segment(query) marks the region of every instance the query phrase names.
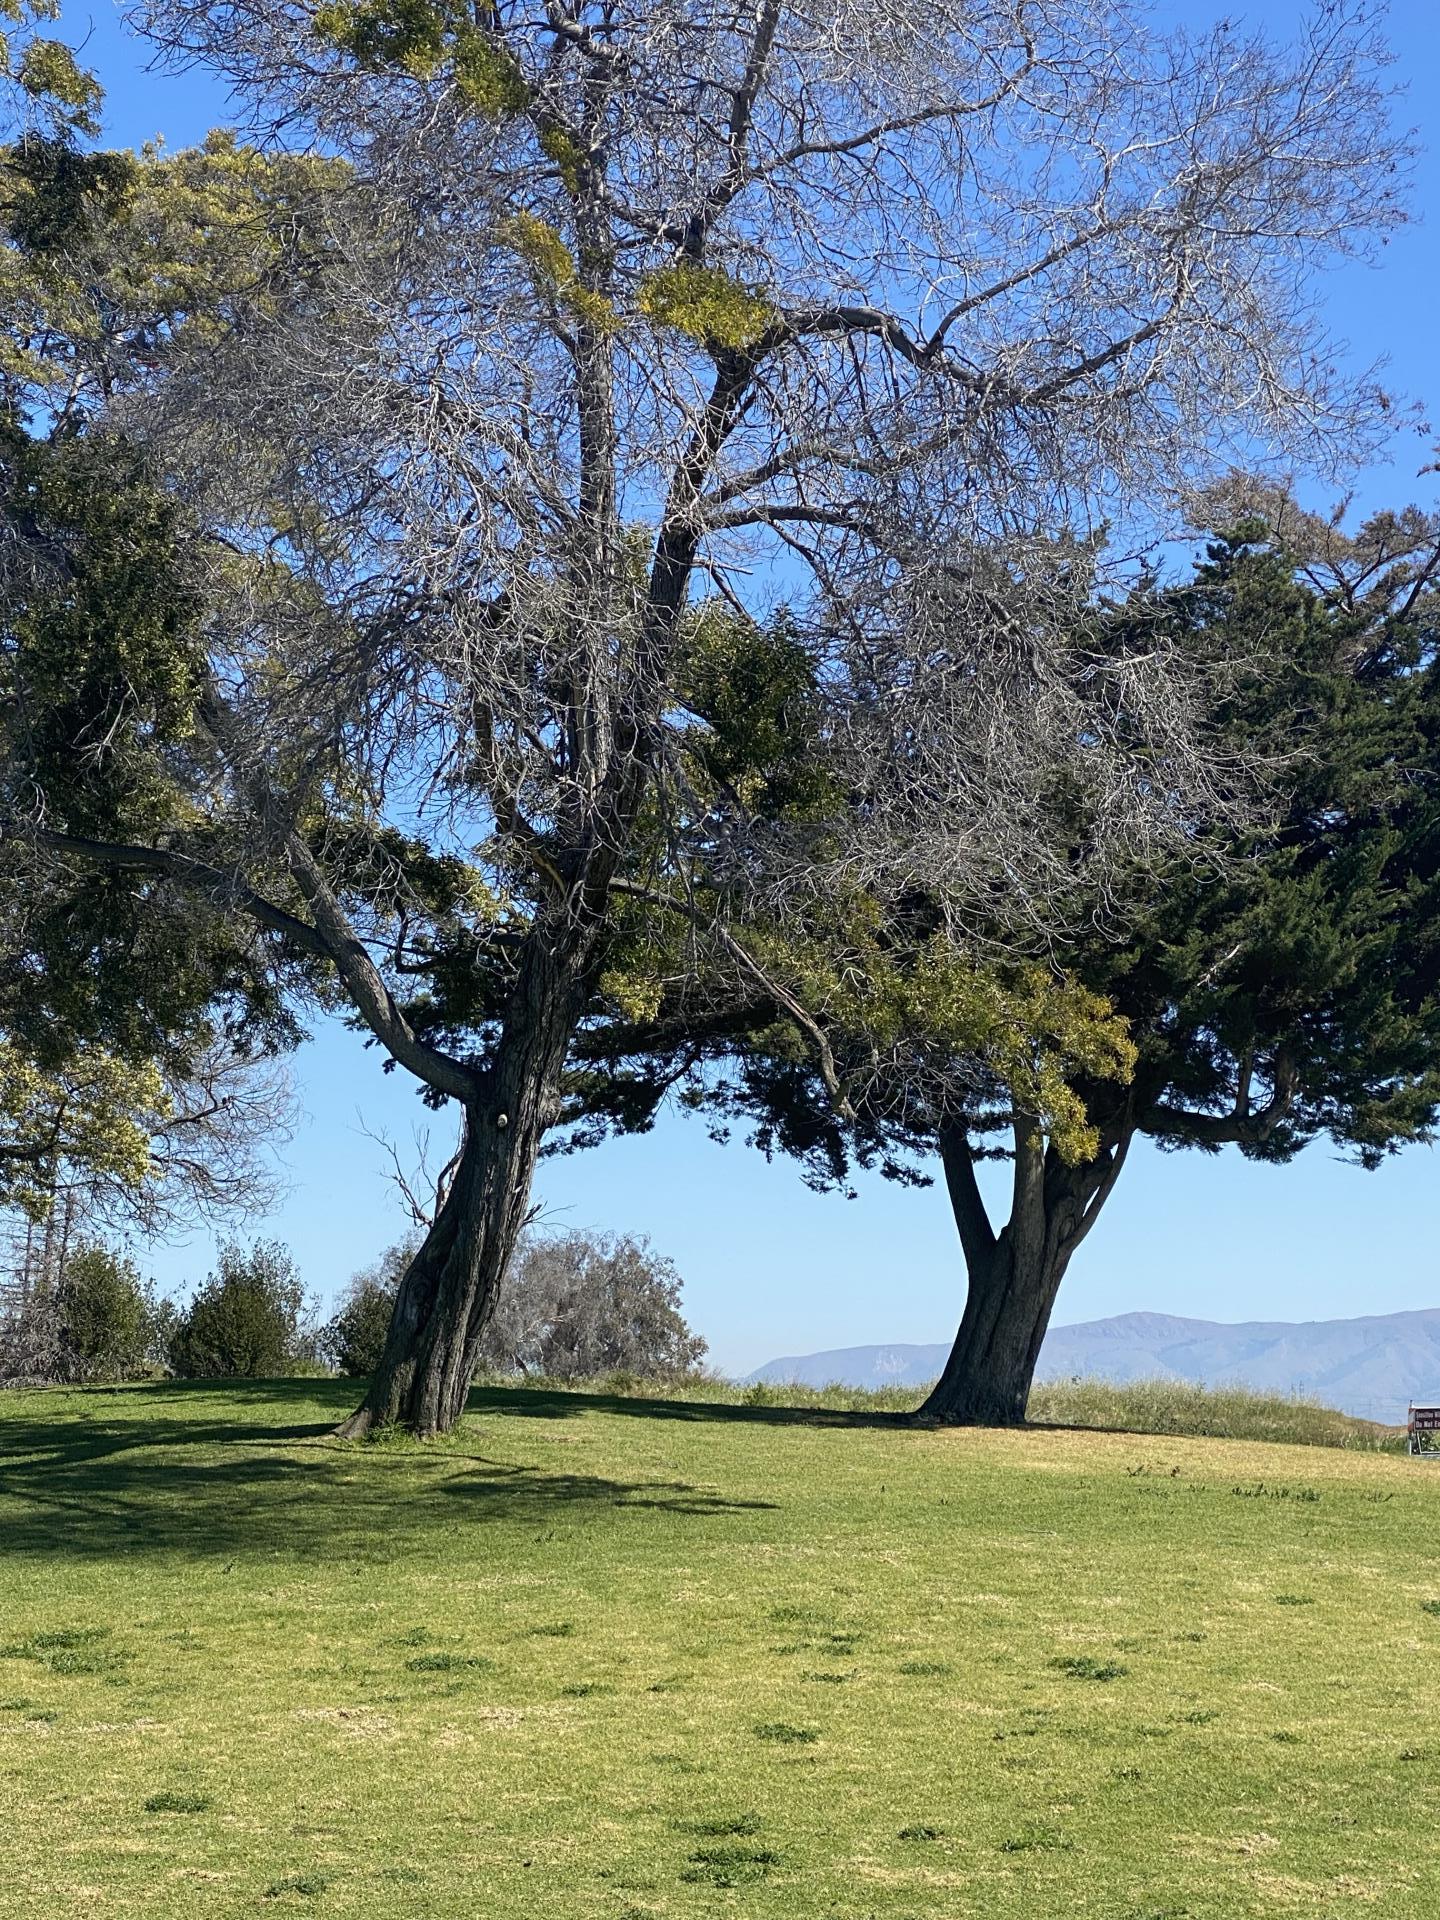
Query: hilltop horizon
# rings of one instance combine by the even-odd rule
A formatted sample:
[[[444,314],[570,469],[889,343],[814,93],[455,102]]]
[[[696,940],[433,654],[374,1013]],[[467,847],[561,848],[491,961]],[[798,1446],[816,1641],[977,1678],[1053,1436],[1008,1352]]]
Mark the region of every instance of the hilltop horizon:
[[[1144,1309],[1051,1328],[1041,1352],[1037,1382],[1080,1375],[1124,1383],[1145,1378],[1170,1378],[1207,1386],[1234,1384],[1312,1397],[1349,1414],[1390,1422],[1402,1421],[1412,1398],[1440,1397],[1440,1305],[1391,1313],[1299,1321],[1265,1320],[1221,1322]],[[923,1387],[936,1377],[949,1351],[949,1341],[875,1343],[775,1358],[746,1376],[748,1382]]]

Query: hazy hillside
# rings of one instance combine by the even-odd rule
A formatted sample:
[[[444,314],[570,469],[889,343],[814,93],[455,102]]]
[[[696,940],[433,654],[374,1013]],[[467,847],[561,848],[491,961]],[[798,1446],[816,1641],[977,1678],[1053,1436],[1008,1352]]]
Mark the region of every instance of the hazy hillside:
[[[1041,1352],[1039,1379],[1092,1376],[1121,1382],[1159,1376],[1209,1385],[1240,1383],[1270,1391],[1303,1392],[1351,1414],[1388,1421],[1402,1420],[1410,1399],[1440,1399],[1440,1308],[1344,1320],[1224,1324],[1144,1312],[1052,1329]],[[936,1376],[947,1354],[946,1344],[896,1344],[858,1347],[777,1359],[758,1370],[751,1379],[821,1385],[834,1381],[856,1386],[923,1385]]]

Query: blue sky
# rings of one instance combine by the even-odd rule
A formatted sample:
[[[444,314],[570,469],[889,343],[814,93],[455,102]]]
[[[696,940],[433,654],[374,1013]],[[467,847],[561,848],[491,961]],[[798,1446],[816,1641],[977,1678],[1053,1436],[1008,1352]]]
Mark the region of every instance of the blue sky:
[[[963,1300],[963,1272],[943,1191],[903,1191],[871,1178],[853,1201],[808,1193],[787,1163],[770,1164],[742,1146],[715,1147],[699,1125],[671,1117],[648,1136],[542,1165],[537,1195],[556,1224],[642,1231],[676,1261],[686,1282],[687,1312],[725,1371],[742,1372],[776,1355],[884,1340],[940,1340],[952,1335]],[[1065,1283],[1056,1319],[1068,1323],[1139,1308],[1217,1319],[1326,1317],[1440,1305],[1432,1150],[1416,1147],[1369,1175],[1315,1146],[1287,1168],[1253,1167],[1238,1156],[1161,1155],[1141,1146]],[[290,1193],[261,1228],[290,1244],[311,1287],[325,1299],[404,1228],[403,1211],[385,1176],[385,1156],[361,1128],[387,1130],[405,1152],[414,1127],[445,1128],[421,1107],[403,1073],[383,1074],[378,1053],[338,1026],[326,1026],[294,1061],[306,1118],[285,1157]],[[1392,238],[1375,266],[1345,265],[1323,284],[1326,318],[1362,364],[1384,355],[1391,386],[1405,398],[1433,402],[1440,275],[1430,209],[1440,221],[1440,50],[1431,0],[1399,0],[1389,15],[1397,78],[1409,92],[1396,111],[1423,144],[1412,191],[1415,222]],[[223,92],[203,77],[147,74],[144,53],[105,6],[66,5],[63,28],[106,82],[109,139],[132,144],[158,134],[180,146],[226,118]],[[1358,505],[1434,504],[1435,481],[1415,478],[1429,456],[1428,440],[1412,431],[1396,443],[1391,464],[1356,477]],[[207,1234],[149,1252],[146,1262],[164,1286],[183,1290],[204,1275],[214,1250]],[[1281,34],[1303,15],[1291,0],[1261,0],[1236,11]],[[1173,0],[1164,12],[1201,23],[1213,12],[1195,0]]]

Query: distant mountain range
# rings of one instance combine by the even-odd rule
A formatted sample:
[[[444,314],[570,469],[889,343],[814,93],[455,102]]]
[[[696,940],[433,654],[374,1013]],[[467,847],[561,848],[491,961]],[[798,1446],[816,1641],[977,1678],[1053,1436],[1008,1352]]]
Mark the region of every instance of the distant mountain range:
[[[1222,1324],[1143,1311],[1049,1330],[1036,1377],[1042,1380],[1082,1376],[1124,1381],[1163,1376],[1207,1385],[1242,1384],[1263,1390],[1302,1394],[1354,1415],[1395,1423],[1403,1420],[1410,1400],[1440,1402],[1440,1308],[1343,1320]],[[750,1376],[752,1381],[922,1387],[939,1375],[949,1344],[864,1346],[773,1360]]]

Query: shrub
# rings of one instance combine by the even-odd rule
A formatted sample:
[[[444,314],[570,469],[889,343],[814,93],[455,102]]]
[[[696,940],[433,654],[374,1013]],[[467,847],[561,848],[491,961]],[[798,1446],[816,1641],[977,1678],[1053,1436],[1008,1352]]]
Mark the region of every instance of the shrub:
[[[19,1290],[19,1299],[0,1315],[0,1381],[87,1382],[133,1378],[164,1367],[168,1332],[175,1311],[169,1302],[157,1301],[150,1284],[142,1281],[134,1263],[94,1239],[85,1238],[66,1254],[53,1279],[46,1275]]]
[[[145,1373],[161,1358],[156,1346],[164,1315],[133,1263],[98,1242],[84,1242],[67,1257],[56,1292],[62,1366],[68,1377],[81,1380],[116,1380]]]
[[[389,1249],[377,1264],[354,1275],[343,1294],[337,1311],[319,1334],[319,1350],[326,1362],[347,1377],[366,1377],[374,1372],[383,1351],[398,1286],[419,1242],[412,1237]]]
[[[298,1271],[288,1251],[276,1241],[258,1243],[247,1251],[234,1242],[221,1248],[218,1264],[175,1327],[170,1340],[169,1357],[175,1373],[188,1378],[229,1376],[262,1377],[305,1371],[315,1364],[315,1340],[305,1318],[305,1298]]]

